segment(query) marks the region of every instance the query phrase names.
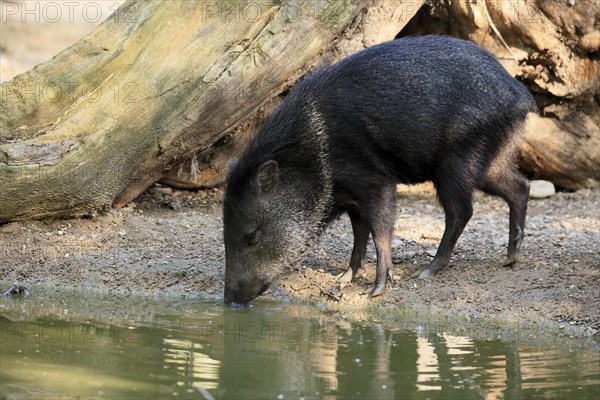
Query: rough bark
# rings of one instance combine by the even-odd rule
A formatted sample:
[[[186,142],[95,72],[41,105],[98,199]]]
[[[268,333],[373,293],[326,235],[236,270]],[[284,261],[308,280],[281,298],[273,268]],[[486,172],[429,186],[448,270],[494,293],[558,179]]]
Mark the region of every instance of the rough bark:
[[[367,1],[344,0],[327,2],[263,1],[131,1],[127,2],[95,31],[51,60],[1,85],[0,122],[0,221],[33,218],[90,214],[100,209],[127,203],[158,179],[180,159],[217,143],[284,87],[287,82],[292,82],[355,21],[356,17],[370,8],[387,9],[385,0]],[[402,19],[405,15],[399,14],[393,18]]]

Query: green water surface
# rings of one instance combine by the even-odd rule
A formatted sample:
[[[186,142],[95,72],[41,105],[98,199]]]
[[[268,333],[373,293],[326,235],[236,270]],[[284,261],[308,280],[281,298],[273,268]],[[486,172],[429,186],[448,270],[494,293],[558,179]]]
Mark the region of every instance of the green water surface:
[[[365,313],[356,319],[326,312],[317,304],[313,307],[264,302],[242,309],[230,309],[218,303],[201,301],[150,300],[108,296],[92,298],[85,294],[53,294],[0,300],[0,399],[275,399],[366,399],[412,399],[581,398],[598,399],[600,395],[600,355],[593,341],[569,340],[560,337],[540,339],[533,328],[500,327],[493,324],[458,322],[420,317],[374,318]]]

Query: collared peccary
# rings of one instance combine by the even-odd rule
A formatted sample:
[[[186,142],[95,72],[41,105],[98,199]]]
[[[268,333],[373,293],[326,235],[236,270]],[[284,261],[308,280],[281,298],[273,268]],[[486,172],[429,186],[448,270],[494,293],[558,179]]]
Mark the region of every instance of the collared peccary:
[[[224,232],[226,263],[224,299],[226,303],[245,304],[266,290],[270,283],[285,271],[288,257],[298,254],[304,243],[341,213],[348,213],[354,233],[354,245],[349,266],[341,279],[352,280],[364,262],[368,237],[372,234],[377,254],[376,279],[371,296],[384,293],[387,276],[392,281],[391,241],[395,220],[395,184],[433,181],[446,216],[445,230],[434,260],[412,276],[422,278],[432,276],[447,265],[456,242],[472,214],[472,191],[477,189],[502,197],[511,208],[507,265],[515,262],[522,239],[529,186],[527,180],[518,173],[514,162],[516,139],[528,112],[536,109],[532,96],[524,86],[509,75],[493,56],[471,42],[440,36],[406,37],[373,46],[348,57],[333,66],[309,75],[292,90],[249,144],[238,161],[229,164],[224,202]]]

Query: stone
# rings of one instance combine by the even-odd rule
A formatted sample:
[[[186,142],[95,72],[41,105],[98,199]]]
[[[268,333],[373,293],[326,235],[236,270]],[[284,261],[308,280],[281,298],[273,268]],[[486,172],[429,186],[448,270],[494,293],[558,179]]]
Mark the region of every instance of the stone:
[[[542,180],[531,180],[530,183],[530,188],[529,197],[533,199],[538,199],[550,197],[556,193],[555,187],[553,183],[548,181]]]

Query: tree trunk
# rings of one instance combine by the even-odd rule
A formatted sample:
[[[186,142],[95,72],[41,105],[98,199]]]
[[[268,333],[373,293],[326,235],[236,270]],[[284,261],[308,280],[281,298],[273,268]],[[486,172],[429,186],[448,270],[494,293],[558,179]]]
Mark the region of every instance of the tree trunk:
[[[389,8],[385,0],[360,1],[346,0],[328,2],[232,1],[131,1],[125,3],[95,31],[51,60],[1,85],[0,124],[0,221],[57,216],[86,215],[104,208],[126,204],[157,180],[179,160],[218,143],[286,85],[295,81],[334,40],[355,27],[352,22],[371,9],[397,11],[389,23],[396,32],[407,22],[406,12],[419,10],[414,5],[399,11],[400,2]]]

